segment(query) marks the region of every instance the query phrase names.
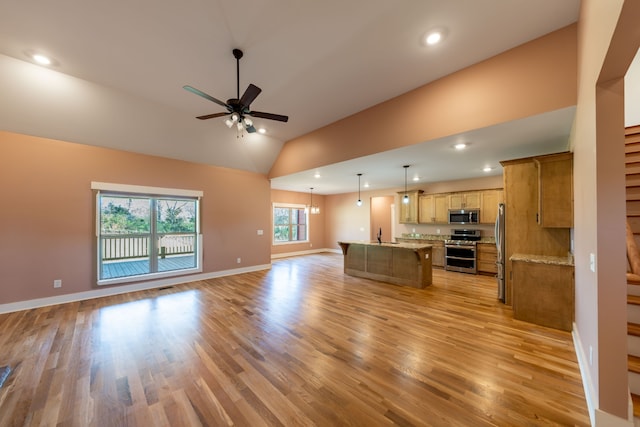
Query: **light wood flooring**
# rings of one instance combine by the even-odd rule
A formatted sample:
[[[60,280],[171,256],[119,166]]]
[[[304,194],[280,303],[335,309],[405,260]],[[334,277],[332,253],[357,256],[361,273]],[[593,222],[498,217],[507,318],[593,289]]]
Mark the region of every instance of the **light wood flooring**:
[[[434,285],[424,290],[397,286],[343,275],[341,254],[319,254],[275,260],[271,270],[190,283],[162,290],[145,291],[0,315],[0,364],[14,368],[0,391],[0,426],[264,426],[489,426],[590,425],[571,334],[514,320],[511,309],[497,302],[495,278],[434,270]]]

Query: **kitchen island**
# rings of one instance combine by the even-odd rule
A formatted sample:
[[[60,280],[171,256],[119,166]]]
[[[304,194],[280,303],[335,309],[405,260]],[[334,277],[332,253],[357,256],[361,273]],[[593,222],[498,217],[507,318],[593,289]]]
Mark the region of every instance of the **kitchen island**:
[[[432,283],[432,245],[417,243],[384,243],[360,241],[352,241],[348,242],[338,242],[344,255],[344,274],[371,279],[394,284],[419,288],[424,288]]]

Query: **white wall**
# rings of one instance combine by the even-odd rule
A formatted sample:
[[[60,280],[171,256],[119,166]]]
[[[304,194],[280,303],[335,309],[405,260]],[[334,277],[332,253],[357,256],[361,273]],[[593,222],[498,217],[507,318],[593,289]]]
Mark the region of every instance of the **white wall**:
[[[625,125],[626,127],[640,124],[640,49],[625,76]]]

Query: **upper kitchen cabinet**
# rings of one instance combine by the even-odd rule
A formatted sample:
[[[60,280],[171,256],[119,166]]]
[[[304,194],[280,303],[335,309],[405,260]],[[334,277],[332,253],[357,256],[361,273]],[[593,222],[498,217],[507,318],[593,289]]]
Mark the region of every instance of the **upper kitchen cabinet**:
[[[491,224],[495,223],[498,211],[498,204],[504,202],[504,191],[500,189],[495,189],[491,190],[485,190],[481,192],[480,221],[483,224]]]
[[[472,191],[474,192],[455,193],[451,193],[449,197],[449,209],[480,209],[480,191]]]
[[[565,228],[571,228],[573,224],[572,163],[573,156],[570,152],[544,156],[536,157],[534,161],[537,168],[538,182],[538,212],[537,221],[542,227]]]
[[[418,214],[419,206],[419,195],[424,191],[420,190],[412,190],[405,192],[398,192],[399,198],[399,223],[410,224],[417,224],[419,218]],[[407,197],[408,195],[409,203],[403,203],[403,199],[406,193]]]
[[[419,196],[419,223],[432,223],[436,224],[438,223],[443,224],[448,222],[448,194],[429,194]]]

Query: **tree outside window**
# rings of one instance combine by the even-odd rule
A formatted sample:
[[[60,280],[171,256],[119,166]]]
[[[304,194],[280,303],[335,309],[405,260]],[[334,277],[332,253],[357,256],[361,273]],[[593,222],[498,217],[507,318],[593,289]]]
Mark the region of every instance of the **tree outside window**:
[[[280,243],[308,241],[308,230],[307,213],[306,208],[289,206],[275,205],[273,209],[273,239],[275,244]]]

